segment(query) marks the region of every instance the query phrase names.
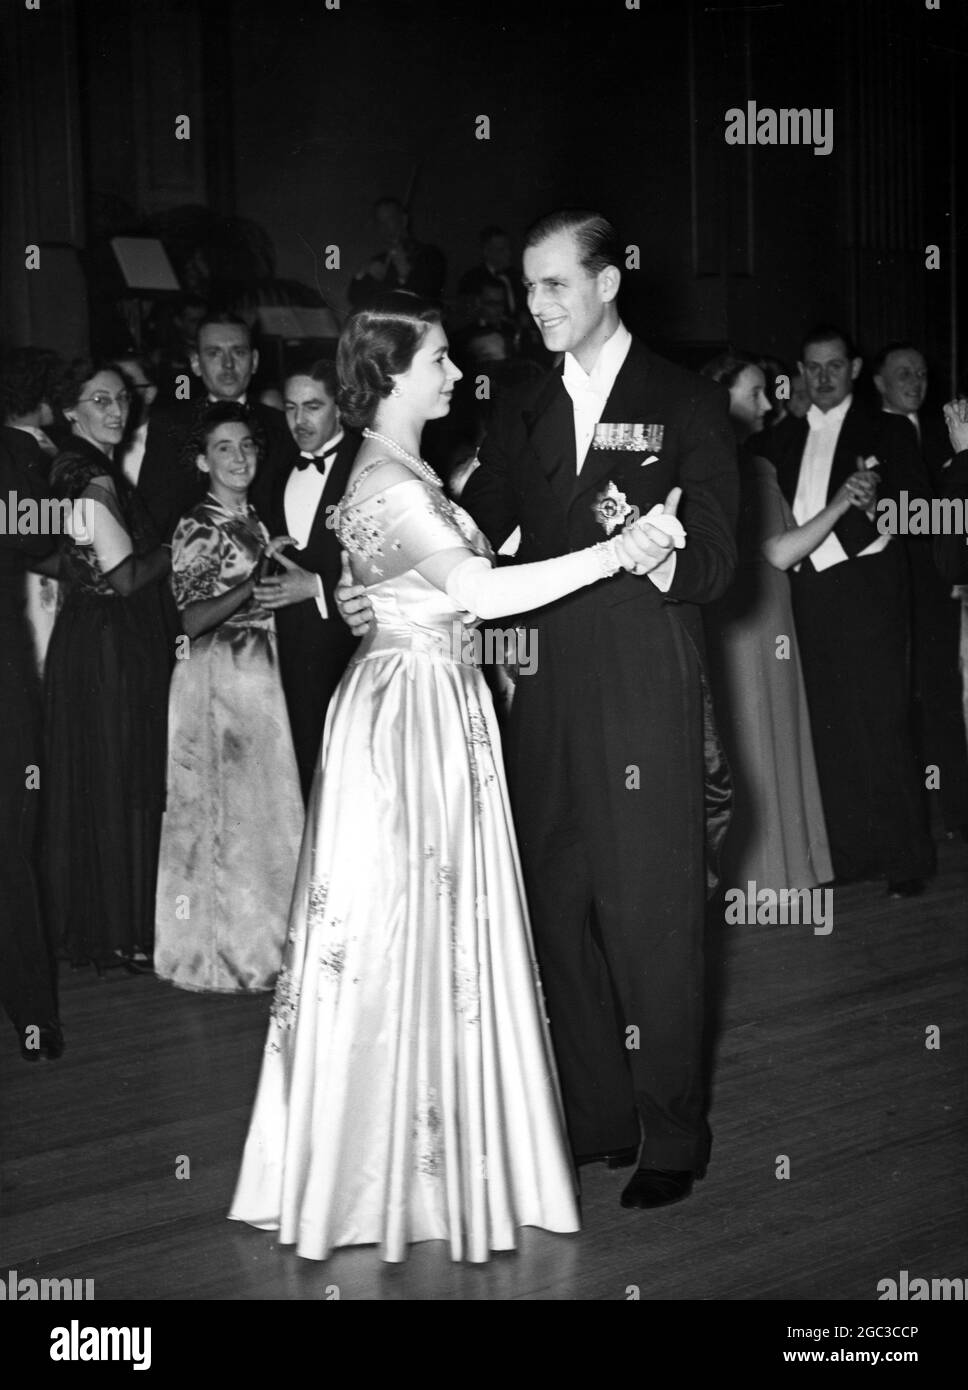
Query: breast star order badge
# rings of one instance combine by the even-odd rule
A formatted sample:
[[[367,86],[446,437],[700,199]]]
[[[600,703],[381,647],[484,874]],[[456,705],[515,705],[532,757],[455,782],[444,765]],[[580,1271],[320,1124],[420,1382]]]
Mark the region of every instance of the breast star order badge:
[[[603,492],[597,494],[592,510],[596,520],[605,530],[609,536],[622,525],[626,517],[632,513],[633,509],[627,502],[626,495],[610,480]]]

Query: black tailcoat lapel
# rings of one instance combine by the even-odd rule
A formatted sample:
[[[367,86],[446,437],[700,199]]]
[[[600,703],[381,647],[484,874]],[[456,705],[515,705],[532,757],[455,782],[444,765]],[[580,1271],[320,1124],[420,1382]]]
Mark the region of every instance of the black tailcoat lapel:
[[[533,409],[523,413],[530,448],[542,474],[563,509],[567,508],[572,493],[576,471],[576,458],[573,408],[571,399],[563,385],[560,369],[550,374],[544,389]]]

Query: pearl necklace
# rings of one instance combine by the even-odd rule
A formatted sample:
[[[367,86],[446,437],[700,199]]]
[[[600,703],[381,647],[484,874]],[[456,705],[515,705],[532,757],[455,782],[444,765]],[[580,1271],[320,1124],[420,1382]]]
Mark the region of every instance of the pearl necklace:
[[[374,439],[386,445],[395,451],[429,483],[439,488],[443,487],[442,481],[431,467],[420,458],[410,453],[390,437],[364,427],[362,434],[364,438]]]

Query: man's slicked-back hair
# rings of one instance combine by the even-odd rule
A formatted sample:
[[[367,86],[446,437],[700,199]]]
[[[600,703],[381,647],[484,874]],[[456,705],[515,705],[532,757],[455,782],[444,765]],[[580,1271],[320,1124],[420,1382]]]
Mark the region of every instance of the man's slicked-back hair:
[[[303,365],[295,365],[286,371],[283,386],[294,377],[304,376],[324,387],[328,395],[335,401],[339,390],[339,381],[335,359],[322,358],[307,362]]]
[[[246,320],[234,312],[225,310],[209,312],[199,321],[196,333],[196,349],[199,345],[202,330],[210,326],[231,326],[240,328],[244,331],[251,347],[253,340],[252,329]]]
[[[882,346],[872,359],[870,365],[871,374],[876,375],[883,371],[888,357],[895,352],[916,352],[924,358],[923,350],[916,344],[908,340],[897,339],[889,342]]]
[[[615,228],[604,216],[592,210],[565,208],[539,218],[528,228],[524,241],[524,250],[533,249],[551,237],[563,233],[571,233],[577,245],[580,264],[592,277],[610,265],[621,270],[622,252]]]
[[[856,345],[851,337],[841,326],[831,323],[819,323],[809,330],[801,339],[799,360],[803,361],[806,350],[809,346],[839,340],[843,343],[848,359],[852,360],[858,356]]]

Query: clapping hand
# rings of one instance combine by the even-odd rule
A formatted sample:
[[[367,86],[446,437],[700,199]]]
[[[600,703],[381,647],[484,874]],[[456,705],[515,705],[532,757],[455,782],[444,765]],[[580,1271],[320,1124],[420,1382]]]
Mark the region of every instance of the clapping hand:
[[[275,609],[308,599],[316,598],[319,592],[317,575],[301,568],[281,553],[285,547],[297,544],[291,536],[275,537],[267,543],[264,554],[282,566],[285,573],[260,579],[254,588],[254,597],[257,602],[270,609]]]
[[[662,529],[647,517],[642,517],[617,535],[617,552],[624,568],[637,575],[646,575],[667,560],[677,546],[673,532],[676,528]],[[682,493],[681,488],[676,487],[671,490],[662,506],[661,516],[675,518]]]
[[[961,397],[946,404],[943,408],[943,412],[952,448],[956,454],[968,450],[968,399]]]
[[[867,511],[873,506],[876,499],[877,486],[881,480],[879,474],[873,470],[861,469],[850,475],[839,490],[835,500],[840,501],[847,501],[854,507]]]

